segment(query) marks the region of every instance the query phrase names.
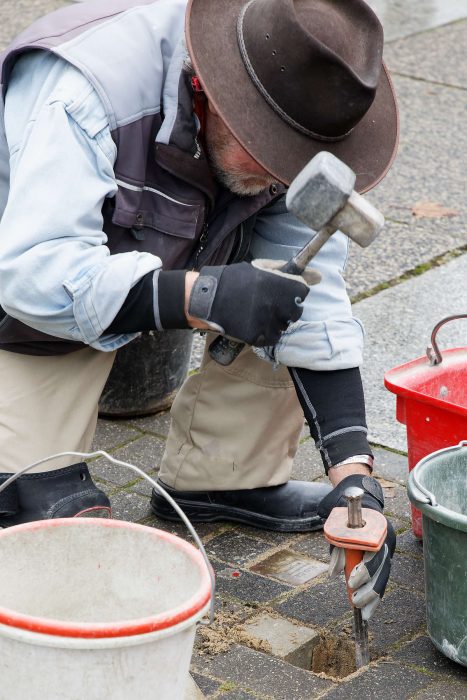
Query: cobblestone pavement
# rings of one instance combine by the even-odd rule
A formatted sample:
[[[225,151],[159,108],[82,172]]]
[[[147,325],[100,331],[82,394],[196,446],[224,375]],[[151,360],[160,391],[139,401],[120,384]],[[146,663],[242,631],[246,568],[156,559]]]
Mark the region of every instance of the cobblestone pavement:
[[[369,402],[370,429],[375,438],[376,474],[384,487],[387,509],[399,536],[387,596],[370,623],[371,666],[353,671],[352,617],[343,582],[327,578],[328,547],[322,534],[277,534],[224,523],[197,527],[217,575],[217,613],[214,627],[199,629],[192,661],[192,675],[206,698],[232,700],[385,699],[467,699],[466,670],[437,652],[426,633],[422,544],[413,537],[406,488],[407,460],[402,428],[396,426],[393,405],[384,427],[379,397]],[[465,265],[449,268],[454,256],[466,257],[465,157],[466,147],[467,71],[465,59],[467,40],[467,7],[464,1],[425,2],[373,0],[372,4],[388,24],[386,59],[393,71],[401,106],[402,134],[400,157],[385,182],[371,196],[388,218],[387,233],[364,254],[351,256],[347,276],[351,294],[371,293],[370,306],[360,306],[372,333],[388,338],[400,332],[398,319],[392,319],[382,288],[398,282],[403,293],[407,273],[430,271],[436,276],[442,266],[465,286]],[[99,421],[94,446],[156,475],[169,427],[169,413],[141,418]],[[96,480],[111,497],[114,517],[166,529],[190,540],[183,526],[159,521],[150,513],[148,484],[99,459],[89,465]],[[11,36],[39,15],[67,4],[64,0],[3,0],[0,11],[0,44],[5,45]],[[294,469],[293,478],[323,480],[323,469],[305,427]],[[437,218],[413,216],[413,205],[422,200],[435,202],[457,213]],[[376,373],[382,383],[382,373],[391,366],[382,348],[378,357],[370,354],[366,360],[366,383]],[[196,338],[191,365],[193,371],[199,364],[202,341]],[[393,424],[399,431],[394,439],[390,436]],[[379,315],[370,313],[380,303]]]

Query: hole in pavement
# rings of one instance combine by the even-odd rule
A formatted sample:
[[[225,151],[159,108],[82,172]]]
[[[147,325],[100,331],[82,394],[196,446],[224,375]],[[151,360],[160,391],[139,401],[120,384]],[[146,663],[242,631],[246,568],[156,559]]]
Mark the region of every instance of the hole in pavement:
[[[353,641],[344,637],[336,636],[326,633],[321,634],[319,643],[314,647],[312,657],[311,670],[316,673],[323,673],[335,679],[342,679],[356,671],[355,656],[355,647]]]

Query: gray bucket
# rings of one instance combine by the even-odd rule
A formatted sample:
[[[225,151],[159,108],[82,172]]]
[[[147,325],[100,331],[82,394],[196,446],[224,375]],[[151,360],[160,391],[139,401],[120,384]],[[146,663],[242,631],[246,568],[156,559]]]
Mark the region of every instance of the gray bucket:
[[[410,473],[408,483],[408,494],[411,501],[422,513],[427,621],[428,632],[432,641],[441,652],[457,663],[467,666],[467,441],[462,441],[459,445],[436,451],[421,460]]]

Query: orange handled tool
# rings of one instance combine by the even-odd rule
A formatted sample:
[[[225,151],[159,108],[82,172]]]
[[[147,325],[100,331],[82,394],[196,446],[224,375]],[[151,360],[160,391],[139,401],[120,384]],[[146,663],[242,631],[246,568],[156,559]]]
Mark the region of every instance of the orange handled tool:
[[[385,517],[377,511],[366,508],[362,508],[361,504],[364,491],[357,487],[349,487],[344,494],[347,498],[347,507],[335,507],[331,512],[324,526],[324,535],[328,542],[336,547],[345,548],[345,576],[347,582],[354,567],[362,561],[365,551],[377,552],[385,541],[387,530],[387,522]],[[357,669],[369,663],[368,636],[367,622],[362,619],[361,610],[353,607],[356,656]],[[347,585],[347,590],[350,602],[353,606],[352,598],[353,591]]]

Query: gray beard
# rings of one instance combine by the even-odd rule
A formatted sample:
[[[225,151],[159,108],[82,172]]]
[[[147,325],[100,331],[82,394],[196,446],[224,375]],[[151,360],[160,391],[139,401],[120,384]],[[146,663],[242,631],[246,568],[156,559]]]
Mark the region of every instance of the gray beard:
[[[252,183],[251,180],[254,180],[254,176],[231,172],[224,169],[219,161],[218,155],[215,145],[206,138],[206,146],[207,156],[214,176],[219,183],[235,194],[241,196],[255,196],[268,189],[270,182],[260,183]]]
[[[253,184],[248,182],[249,178],[227,172],[214,164],[211,159],[212,168],[215,177],[222,185],[235,194],[241,196],[255,196],[268,189],[269,184]]]

